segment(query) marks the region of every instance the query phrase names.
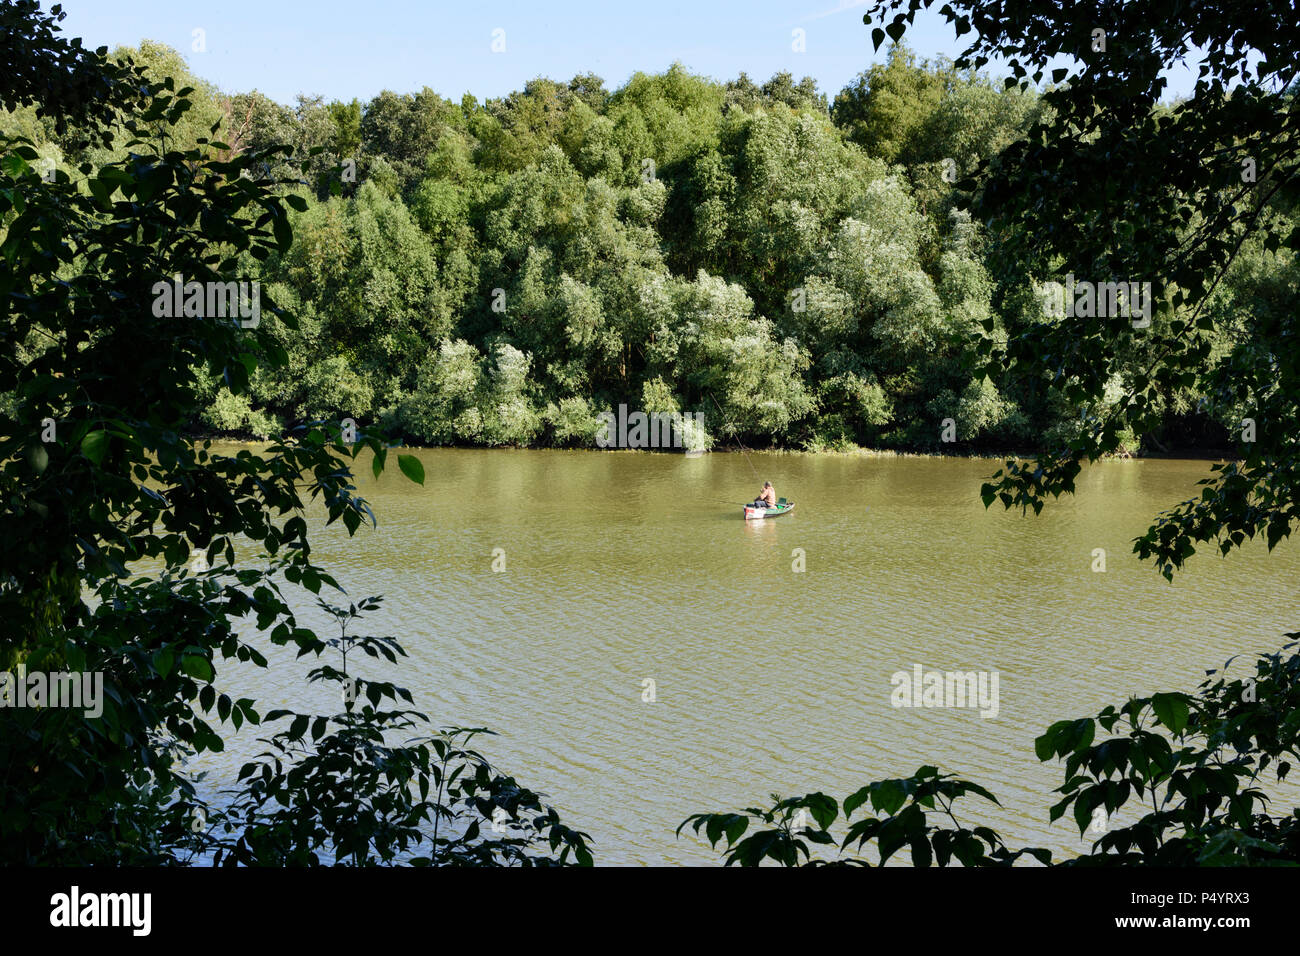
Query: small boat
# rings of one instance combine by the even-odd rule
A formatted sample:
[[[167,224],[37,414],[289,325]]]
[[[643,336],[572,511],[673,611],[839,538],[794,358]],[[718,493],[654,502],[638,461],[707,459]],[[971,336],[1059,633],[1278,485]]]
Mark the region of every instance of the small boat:
[[[785,498],[781,498],[775,507],[756,507],[752,505],[744,505],[744,520],[750,520],[781,516],[794,510],[795,504],[786,500]]]

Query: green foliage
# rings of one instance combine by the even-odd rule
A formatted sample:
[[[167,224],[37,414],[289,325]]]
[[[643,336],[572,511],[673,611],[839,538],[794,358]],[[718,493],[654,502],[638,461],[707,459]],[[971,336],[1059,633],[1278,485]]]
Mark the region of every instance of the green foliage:
[[[790,72],[779,72],[761,86],[754,83],[743,71],[735,81],[730,81],[725,85],[726,95],[724,110],[735,107],[748,112],[771,109],[778,104],[783,105],[794,111],[811,110],[825,113],[827,109],[826,97],[816,91],[816,84],[812,77],[805,76],[796,85]]]
[[[395,412],[399,425],[429,444],[444,444],[456,441],[479,440],[490,445],[522,445],[530,442],[544,425],[543,410],[533,401],[528,384],[531,357],[507,343],[498,343],[489,359],[481,356],[472,346],[461,340],[445,340],[424,365],[414,393],[406,398]],[[587,405],[570,402],[552,412],[562,440],[573,438],[586,425]]]
[[[293,150],[260,159],[255,175],[269,183],[302,175],[292,247],[268,260],[267,283],[301,317],[298,331],[269,322],[289,364],[254,377],[250,409],[266,421],[338,415],[385,423],[406,438],[427,443],[586,444],[586,413],[640,400],[648,383],[661,381],[681,410],[711,415],[710,431],[756,444],[849,447],[866,444],[937,451],[940,420],[959,419],[961,450],[1014,450],[1083,438],[1093,413],[998,364],[976,368],[979,340],[1019,349],[1022,333],[1041,325],[1041,311],[1028,283],[1002,266],[1024,243],[1023,229],[961,208],[960,176],[988,177],[980,163],[1000,160],[1035,124],[1058,118],[1032,90],[1003,90],[969,64],[921,63],[901,44],[827,106],[811,82],[780,73],[761,85],[744,76],[722,85],[674,66],[661,75],[637,74],[612,94],[591,74],[564,83],[538,78],[503,100],[451,102],[430,90],[345,104],[302,98],[293,109],[251,92],[222,99],[222,134],[243,155],[283,141]],[[1117,427],[1129,449],[1218,441],[1244,405],[1222,388],[1168,381],[1155,392],[1150,420]],[[1279,303],[1295,265],[1276,259],[1261,273],[1236,272],[1215,298],[1239,318],[1261,304],[1245,285],[1273,282]],[[437,361],[444,341],[473,349],[474,385],[439,396]],[[494,384],[495,358],[505,345],[528,357],[526,379],[504,390]],[[1148,350],[1133,342],[1114,357],[1126,385],[1149,364]],[[41,133],[51,157],[66,169],[71,161],[31,114],[12,114],[10,127]],[[232,405],[196,424],[247,433],[250,419]],[[171,53],[150,47],[155,69],[187,75]],[[1219,336],[1210,349],[1227,360],[1230,340]]]
[[[1134,542],[1168,577],[1207,541],[1224,553],[1259,534],[1273,547],[1296,522],[1300,406],[1292,303],[1297,289],[1296,26],[1289,5],[1265,2],[1247,27],[1218,7],[1091,3],[1065,11],[1039,4],[944,3],[939,11],[973,42],[956,62],[920,63],[898,42],[924,1],[876,1],[873,40],[897,45],[828,106],[809,80],[714,82],[675,66],[608,92],[598,76],[535,80],[500,101],[383,92],[364,105],[302,98],[291,108],[253,92],[221,97],[162,44],[92,54],[58,35],[60,11],[19,0],[0,6],[0,44],[11,67],[0,84],[0,243],[4,349],[0,351],[0,492],[4,502],[0,611],[14,629],[0,646],[2,662],[103,671],[112,690],[101,721],[73,711],[0,712],[0,808],[6,860],[84,864],[167,863],[190,851],[221,852],[223,862],[589,862],[583,836],[467,746],[475,731],[450,731],[398,747],[384,735],[426,723],[398,686],[364,681],[368,704],[333,715],[287,714],[227,815],[206,845],[191,828],[200,801],[184,759],[225,746],[218,726],[261,723],[254,702],[218,693],[224,661],[267,662],[235,626],[246,617],[273,644],[400,655],[392,639],[348,638],[341,608],[339,645],[300,628],[280,587],[338,586],[312,559],[303,512],[314,502],[351,534],[373,516],[352,485],[352,464],[366,450],[379,474],[390,447],[375,422],[427,443],[590,444],[597,412],[621,402],[708,416],[708,433],[691,423],[687,447],[708,447],[713,435],[815,447],[934,446],[940,418],[954,418],[963,447],[1027,443],[1042,450],[1035,461],[1013,460],[982,490],[984,501],[1040,510],[1046,497],[1072,491],[1083,461],[1150,444],[1191,423],[1239,453]],[[1293,818],[1268,815],[1254,784],[1265,768],[1285,777],[1295,743],[1293,657],[1261,664],[1262,707],[1238,682],[1161,695],[1050,728],[1038,751],[1068,765],[1060,811],[1083,817],[1153,796],[1153,812],[1093,846],[1103,862],[1295,862]],[[745,838],[746,815],[700,815],[689,821],[738,863],[813,861],[816,845],[966,865],[1007,865],[1027,853],[951,818],[952,800],[983,789],[924,767],[913,777],[869,785],[842,805],[820,793],[748,812],[768,827]],[[1152,281],[1156,295],[1149,329],[1089,316],[1047,317],[1032,283],[1064,275]],[[258,280],[264,313],[256,328],[208,317],[165,319],[149,309],[155,283],[179,274],[192,281]],[[1192,98],[1161,105],[1163,68],[1192,56],[1204,67]],[[197,428],[272,439],[267,449],[223,455],[189,438]],[[977,72],[997,55],[1015,75],[1003,89]],[[514,821],[499,841],[481,831],[499,807]],[[359,441],[346,446],[334,418],[361,422]],[[422,482],[418,458],[398,455],[399,471]],[[1078,57],[1036,92],[1054,58]],[[319,681],[351,680],[346,667],[312,671]],[[185,563],[197,549],[216,567],[197,573]],[[1097,26],[1110,37],[1105,56],[1090,43]],[[58,423],[57,441],[38,440],[45,419]],[[847,822],[867,802],[878,815]],[[829,836],[842,811],[848,836]]]
[[[479,355],[472,345],[462,340],[443,340],[436,353],[431,353],[422,364],[414,392],[402,402],[396,414],[399,427],[422,442],[434,445],[476,440],[483,428],[483,417],[477,405],[483,386]]]
[[[66,16],[60,4],[52,5],[48,13],[42,10],[39,0],[10,0],[0,7],[0,51],[7,66],[5,82],[0,87],[0,106],[11,112],[31,108],[37,120],[50,123],[59,136],[70,133],[69,120],[81,123],[84,118],[117,112],[137,99],[138,70],[104,59],[107,49],[102,47],[91,57],[78,40],[64,38],[58,25]],[[111,141],[111,131],[100,124],[83,124],[92,127],[83,143]]]
[[[1209,122],[1185,105],[1116,105],[1129,89],[1111,78],[1130,65],[1142,83],[1149,68],[1121,43],[1109,59],[1090,57],[1084,73],[1069,84],[1009,88],[981,73],[992,44],[1016,45],[1011,32],[980,41],[969,57],[921,62],[901,41],[906,19],[874,35],[895,41],[884,62],[827,99],[786,72],[760,84],[745,75],[724,84],[691,74],[680,63],[657,75],[637,73],[619,90],[583,73],[564,82],[537,77],[518,92],[480,104],[471,95],[457,103],[427,89],[365,101],[276,104],[256,92],[219,97],[173,51],[148,41],[132,53],[150,75],[191,87],[192,108],[166,132],[166,143],[189,145],[219,119],[218,135],[238,154],[262,153],[251,173],[281,193],[294,191],[296,241],[268,261],[266,280],[301,316],[301,332],[271,325],[290,362],[279,372],[258,373],[249,405],[264,423],[327,414],[385,422],[411,440],[484,444],[580,443],[581,400],[590,411],[636,401],[649,381],[663,381],[682,409],[716,414],[711,429],[754,443],[813,447],[869,445],[941,451],[938,421],[959,419],[960,451],[1027,450],[1082,445],[1099,453],[1231,444],[1242,417],[1286,421],[1287,404],[1261,408],[1270,378],[1242,386],[1232,370],[1286,353],[1290,327],[1283,311],[1298,270],[1276,239],[1294,230],[1290,186],[1273,192],[1269,203],[1242,207],[1226,172],[1184,180],[1178,146]],[[1031,283],[1066,271],[1103,278],[1123,264],[1138,278],[1155,250],[1142,198],[1121,230],[1108,227],[1116,162],[1132,162],[1148,194],[1169,197],[1156,221],[1203,264],[1209,246],[1196,240],[1238,208],[1275,238],[1273,246],[1246,237],[1236,259],[1254,257],[1258,269],[1232,268],[1203,303],[1194,335],[1180,337],[1188,321],[1159,310],[1150,335],[1075,335],[1074,324],[1044,322]],[[74,178],[77,162],[112,156],[18,102],[1,123]],[[475,350],[483,381],[468,400],[432,397],[428,364],[444,341],[462,341]],[[1277,124],[1294,101],[1252,90],[1199,97],[1211,120],[1239,108],[1240,143],[1266,144],[1268,132],[1243,136],[1255,119],[1288,136]],[[694,324],[702,273],[741,291],[750,303],[745,330],[733,321]],[[1079,31],[1050,17],[1008,12],[1009,21],[1034,27],[1033,55],[1068,50]],[[504,344],[528,356],[527,381],[508,397],[493,395],[493,357]],[[194,424],[247,433],[250,419],[232,405]],[[1195,295],[1198,264],[1183,264],[1159,299]],[[1213,362],[1188,378],[1160,350],[1175,341],[1190,362]],[[1158,145],[1159,172],[1121,135],[1121,127]],[[1284,181],[1289,168],[1277,142],[1256,157]],[[1117,380],[1142,401],[1099,402],[1096,391]],[[1100,104],[1107,120],[1076,149],[1075,132]],[[1045,475],[1069,482],[1069,459],[1044,458]],[[1039,191],[1052,199],[1030,210],[1021,206]],[[1170,29],[1163,15],[1151,15],[1159,39]],[[1087,212],[1069,206],[1077,192],[1088,197]],[[1199,195],[1210,212],[1189,218]]]
[[[291,866],[327,863],[361,866],[400,863],[419,866],[591,865],[587,835],[567,828],[540,796],[495,770],[481,754],[466,747],[483,728],[447,728],[431,736],[410,736],[429,722],[427,716],[411,708],[412,693],[391,683],[360,678],[348,666],[348,655],[359,653],[394,664],[405,652],[393,638],[349,634],[348,628],[366,612],[378,609],[381,597],[369,597],[345,608],[318,601],[339,627],[339,637],[299,644],[301,653],[337,652],[341,665],[321,664],[310,671],[307,680],[335,686],[344,710],[324,716],[277,709],[266,714],[264,721],[288,721],[287,727],[264,741],[269,748],[261,757],[242,766],[238,779],[247,782],[227,810],[201,819],[193,850],[210,855],[214,864]],[[408,739],[401,745],[388,742],[396,734]]]
[[[1069,865],[1259,865],[1300,863],[1300,819],[1295,814],[1270,812],[1269,799],[1261,786],[1269,779],[1284,780],[1300,753],[1300,659],[1293,639],[1280,652],[1258,655],[1252,676],[1230,680],[1213,669],[1196,694],[1166,693],[1131,699],[1121,707],[1107,707],[1093,719],[1057,722],[1034,742],[1040,760],[1064,759],[1063,797],[1051,810],[1052,821],[1070,813],[1083,835],[1095,818],[1112,819],[1087,856],[1065,862]],[[1142,812],[1136,819],[1118,826],[1113,818],[1133,816],[1129,803]],[[1112,736],[1097,741],[1100,731]]]
[[[201,414],[201,421],[215,431],[227,434],[247,435],[253,438],[264,440],[279,434],[283,430],[281,423],[264,413],[253,410],[248,396],[232,394],[225,386],[217,389],[210,403]]]
[[[725,93],[723,87],[708,79],[692,75],[679,63],[674,63],[665,73],[653,76],[637,72],[610,99],[606,113],[613,125],[613,142],[623,162],[624,175],[630,179],[642,174],[644,160],[650,159],[659,167],[667,167],[693,154],[697,149],[714,142],[721,119]]]
[[[1168,578],[1204,543],[1226,552],[1259,533],[1272,547],[1291,531],[1300,484],[1300,444],[1285,423],[1300,418],[1300,381],[1293,361],[1295,324],[1264,309],[1222,310],[1219,289],[1243,278],[1231,269],[1251,239],[1269,253],[1300,248],[1293,216],[1300,193],[1292,67],[1300,37],[1289,5],[1269,2],[1255,9],[1246,33],[1233,14],[1218,8],[1174,8],[1154,0],[1116,6],[1099,3],[1064,11],[1016,3],[997,18],[986,18],[956,65],[977,69],[995,56],[1007,59],[1013,75],[1006,84],[1041,82],[1055,57],[1076,57],[1077,67],[1056,68],[1028,135],[1010,144],[971,186],[970,201],[995,240],[989,270],[1004,290],[1022,288],[1037,278],[1070,275],[1093,281],[1146,281],[1152,288],[1149,324],[1112,316],[1070,315],[1054,322],[1033,315],[980,345],[989,376],[1025,390],[1046,379],[1065,405],[1083,413],[1084,428],[1059,431],[1033,462],[1009,461],[984,488],[984,500],[1039,511],[1046,497],[1072,492],[1082,464],[1115,452],[1134,436],[1157,433],[1169,411],[1200,397],[1220,409],[1231,402],[1272,426],[1237,444],[1238,461],[1215,467],[1203,495],[1173,508],[1134,543],[1137,555],[1152,558]],[[874,38],[899,37],[925,3],[882,0],[870,8],[868,23],[897,11]],[[1200,75],[1192,96],[1171,106],[1161,105],[1165,70],[1182,62]],[[960,34],[968,31],[982,3],[945,3],[939,10]],[[1112,404],[1105,395],[1118,378],[1123,396]],[[1206,38],[1193,50],[1185,45],[1188,34]],[[1102,30],[1109,42],[1096,45],[1092,30]]]
[[[995,796],[981,786],[940,772],[935,766],[922,766],[911,777],[873,782],[844,799],[842,805],[822,792],[785,800],[774,794],[771,808],[748,808],[742,813],[695,814],[678,826],[678,836],[688,824],[697,835],[702,830],[711,847],[721,846],[726,865],[757,866],[767,861],[784,866],[883,866],[897,853],[906,850],[913,866],[1009,866],[1026,854],[1045,864],[1050,863],[1050,852],[1040,848],[1009,849],[997,833],[986,827],[961,825],[953,811],[954,802],[970,793],[997,804]],[[846,833],[837,840],[830,831],[842,815]],[[861,807],[874,812],[850,823],[850,817]],[[836,855],[828,859],[818,847],[836,848]],[[768,826],[747,834],[752,820]],[[942,826],[945,817],[952,825]]]
[[[207,806],[185,760],[224,749],[223,729],[262,723],[255,701],[221,692],[230,664],[268,667],[265,647],[294,644],[302,655],[337,645],[394,660],[400,648],[392,639],[342,637],[332,646],[298,624],[283,587],[342,589],[312,558],[307,515],[341,522],[350,535],[375,517],[355,491],[352,466],[366,452],[377,476],[387,463],[387,436],[363,427],[346,441],[338,423],[317,421],[293,427],[256,452],[218,453],[188,431],[204,422],[270,431],[250,397],[277,394],[275,378],[294,367],[284,343],[311,348],[299,335],[332,319],[328,309],[311,309],[303,326],[276,299],[296,291],[267,273],[295,274],[290,209],[307,212],[309,203],[288,184],[268,179],[293,146],[235,149],[201,135],[184,142],[194,90],[62,42],[34,4],[7,4],[2,11],[5,43],[33,72],[0,80],[0,102],[81,132],[74,169],[42,175],[32,142],[0,135],[0,303],[0,502],[1,664],[103,676],[102,712],[66,707],[0,708],[0,853],[6,863],[77,865],[171,864],[218,846],[199,839],[203,819],[227,822],[222,860],[248,864],[394,861],[419,838],[430,846],[425,863],[591,862],[584,835],[566,829],[536,795],[491,769],[454,731],[413,748],[387,746],[375,738],[414,717],[378,705],[404,693],[390,684],[366,682],[367,706],[311,725],[317,749],[304,756],[300,715],[268,741],[276,755],[250,773],[227,818]],[[296,264],[302,279],[337,246],[359,261],[372,300],[427,331],[429,287],[384,281],[394,243],[426,241],[396,202],[363,188],[351,202],[355,226],[339,228],[337,206],[312,219],[318,247]],[[261,282],[260,317],[173,313],[157,307],[177,274],[187,283]],[[336,356],[313,356],[328,372],[303,381],[329,405],[365,405],[372,388]],[[500,806],[517,822],[513,835],[498,841],[461,826],[471,812],[494,814]],[[343,297],[351,276],[347,268],[311,277],[326,296]],[[405,787],[422,780],[446,785],[417,806]],[[412,481],[424,480],[417,459],[399,454],[398,467]],[[518,363],[497,364],[508,386],[520,393]],[[376,753],[384,759],[366,769],[358,761]],[[437,817],[458,832],[440,837]],[[333,609],[341,624],[359,612]]]
[[[404,185],[413,181],[422,169],[425,157],[434,149],[446,129],[463,125],[464,119],[459,107],[425,87],[420,93],[400,95],[384,90],[364,107],[357,130],[361,150],[371,155],[384,157]],[[337,107],[334,112],[336,130],[346,130],[343,141],[349,144],[351,126],[340,126]]]
[[[298,97],[295,109],[283,106],[254,91],[223,99],[221,103],[223,114],[223,135],[234,151],[262,150],[282,143],[292,147],[291,156],[267,160],[255,167],[254,174],[272,181],[292,180],[301,176],[318,188],[325,184],[336,166],[338,157],[349,154],[337,153],[339,138],[334,116],[319,98]],[[334,151],[328,155],[313,155],[313,150]]]
[[[371,415],[375,392],[370,382],[358,374],[352,364],[342,356],[332,356],[309,366],[303,382],[303,415],[313,419],[365,418]]]
[[[498,343],[494,350],[486,381],[486,396],[484,404],[484,438],[489,445],[527,445],[542,427],[542,417],[528,394],[528,379],[531,362],[529,355],[506,343]]]
[[[555,441],[563,445],[571,444],[581,447],[593,447],[601,421],[583,397],[573,397],[560,400],[558,406],[554,404],[549,405],[544,416],[554,430]]]
[[[348,103],[333,101],[326,105],[326,109],[334,126],[331,143],[334,152],[341,157],[356,157],[361,147],[361,122],[362,110],[360,102],[355,98]]]
[[[942,59],[932,66],[927,61],[917,65],[915,54],[904,45],[896,43],[891,47],[886,64],[873,66],[837,95],[830,110],[836,124],[846,130],[849,139],[887,162],[916,162],[925,147],[922,135],[928,121],[958,84],[958,74],[951,61]]]

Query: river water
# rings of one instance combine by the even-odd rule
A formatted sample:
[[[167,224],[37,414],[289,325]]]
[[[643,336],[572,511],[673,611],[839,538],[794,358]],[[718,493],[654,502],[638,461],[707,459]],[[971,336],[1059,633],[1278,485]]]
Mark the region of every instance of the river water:
[[[351,539],[334,527],[314,531],[315,556],[355,597],[383,593],[385,605],[363,622],[366,633],[396,635],[411,655],[393,675],[439,725],[488,726],[499,733],[478,748],[524,784],[547,793],[569,824],[592,833],[597,864],[708,864],[718,857],[694,837],[672,832],[689,813],[764,805],[769,796],[822,791],[841,799],[871,780],[908,775],[928,762],[989,787],[1003,806],[970,798],[963,821],[994,825],[1012,845],[1050,846],[1058,857],[1085,849],[1071,821],[1047,822],[1062,768],[1035,760],[1032,740],[1056,719],[1087,716],[1134,693],[1191,689],[1236,652],[1274,651],[1300,622],[1300,553],[1285,542],[1271,554],[1257,543],[1225,560],[1204,551],[1172,585],[1131,555],[1131,542],[1159,511],[1195,494],[1207,462],[1121,460],[1085,468],[1075,497],[1049,503],[1038,517],[982,508],[978,486],[998,465],[985,460],[778,454],[682,454],[442,449],[417,452],[428,476],[420,488],[392,468],[376,482],[363,464],[358,484],[380,521]],[[894,707],[892,675],[925,670],[997,672],[998,709]],[[336,711],[328,692],[300,680],[309,664],[275,653],[272,671],[236,675],[263,712],[277,705]],[[792,514],[760,522],[743,522],[740,503],[755,496],[764,478],[798,505]],[[201,763],[229,786],[241,762],[261,749],[247,730],[229,737],[227,751]],[[324,617],[303,601],[304,617],[326,634]]]

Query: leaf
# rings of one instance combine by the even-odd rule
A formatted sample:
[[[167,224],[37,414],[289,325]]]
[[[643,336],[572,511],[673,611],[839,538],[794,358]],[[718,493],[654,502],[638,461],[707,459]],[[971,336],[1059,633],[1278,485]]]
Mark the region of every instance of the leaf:
[[[1095,736],[1095,725],[1093,720],[1089,718],[1082,718],[1069,724],[1068,734],[1062,735],[1067,737],[1065,749],[1075,752],[1083,750],[1090,746]]]
[[[912,838],[909,843],[912,854],[913,866],[923,868],[931,867],[932,859],[931,847],[924,835]]]
[[[398,454],[398,464],[401,471],[408,479],[420,485],[424,485],[425,475],[423,465],[414,455],[404,454]]]
[[[1154,694],[1151,700],[1151,706],[1160,722],[1176,734],[1181,732],[1187,725],[1189,714],[1189,705],[1186,695],[1179,693]]]
[[[817,793],[807,797],[807,807],[820,828],[826,829],[833,823],[838,814],[838,804],[834,799],[823,793]]]
[[[1044,848],[1027,848],[1023,851],[1034,858],[1044,866],[1051,866],[1052,857],[1051,850]]]
[[[880,858],[881,866],[908,841],[908,836],[903,827],[895,820],[890,820],[881,826],[877,839],[877,844]]]
[[[292,229],[287,219],[282,215],[277,217],[273,220],[272,227],[276,242],[280,250],[284,251],[288,250],[292,243]]]
[[[111,183],[115,183],[119,186],[130,185],[133,181],[130,175],[125,171],[113,166],[106,166],[101,168],[98,174],[98,178]]]
[[[985,788],[977,784],[967,781],[963,783],[965,791],[979,795],[996,804],[1000,804],[996,796]]]
[[[894,815],[906,800],[906,791],[900,780],[887,780],[881,782],[873,789],[871,797],[873,808],[888,815]]]
[[[858,807],[864,805],[870,798],[870,786],[864,786],[853,794],[845,798],[843,802],[843,810],[846,817],[850,816]]]
[[[209,682],[213,679],[214,673],[210,662],[203,655],[193,654],[186,654],[181,659],[181,668],[184,673],[197,680]]]
[[[1056,740],[1061,729],[1068,725],[1068,721],[1058,721],[1050,726],[1046,732],[1035,739],[1034,743],[1036,756],[1041,761],[1047,761],[1056,755]]]
[[[29,451],[29,461],[34,471],[38,474],[43,473],[48,465],[49,459],[49,455],[43,445],[35,445]]]
[[[82,454],[97,465],[101,463],[108,449],[110,437],[107,431],[99,429],[89,433],[83,438],[80,446]]]
[[[87,180],[88,188],[98,204],[103,209],[108,211],[111,207],[111,187],[102,180],[97,178],[92,178]]]

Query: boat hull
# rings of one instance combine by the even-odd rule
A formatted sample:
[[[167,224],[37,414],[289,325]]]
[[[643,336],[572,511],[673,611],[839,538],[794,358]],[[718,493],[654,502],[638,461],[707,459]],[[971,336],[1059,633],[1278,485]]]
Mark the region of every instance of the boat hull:
[[[768,518],[777,517],[787,514],[794,510],[795,504],[792,502],[783,507],[765,508],[749,505],[743,506],[744,516],[744,520],[760,520]]]

